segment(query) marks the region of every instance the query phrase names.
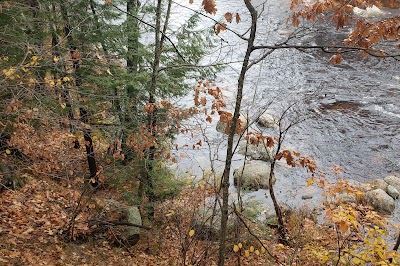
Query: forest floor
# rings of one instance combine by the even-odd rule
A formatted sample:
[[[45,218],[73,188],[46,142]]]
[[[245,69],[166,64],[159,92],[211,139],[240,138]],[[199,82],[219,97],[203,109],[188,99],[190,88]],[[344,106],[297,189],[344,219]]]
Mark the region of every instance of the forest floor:
[[[0,254],[0,265],[185,265],[190,265],[189,259],[194,260],[202,255],[195,252],[201,246],[208,245],[207,265],[213,265],[217,258],[218,243],[192,239],[188,234],[192,217],[182,215],[184,209],[189,214],[193,209],[188,207],[188,202],[194,203],[194,197],[201,200],[198,195],[206,195],[204,187],[183,190],[177,198],[165,201],[157,207],[154,222],[150,225],[152,230],[142,230],[141,237],[138,243],[131,247],[126,246],[120,247],[113,245],[112,236],[115,232],[113,228],[108,228],[107,232],[97,235],[88,227],[87,218],[95,213],[96,207],[91,204],[80,214],[76,217],[75,228],[75,241],[66,241],[65,234],[73,214],[73,209],[80,196],[80,191],[51,180],[40,180],[28,176],[26,185],[18,191],[7,189],[0,194]],[[97,206],[118,195],[118,191],[106,189],[101,189],[96,192],[91,200]],[[261,256],[241,256],[241,265],[274,265],[266,255]],[[232,251],[227,254],[227,265],[237,264],[237,255]],[[186,262],[182,260],[183,255],[182,250],[186,248]]]
[[[0,195],[0,265],[216,265],[218,257],[218,241],[204,241],[193,226],[194,215],[206,197],[212,195],[213,191],[203,184],[188,184],[174,197],[160,202],[156,207],[154,221],[150,223],[141,207],[144,226],[152,228],[142,229],[139,242],[133,246],[118,246],[114,244],[121,229],[114,226],[105,227],[96,231],[90,224],[90,218],[98,214],[103,209],[105,201],[112,199],[123,203],[121,191],[114,187],[101,187],[88,197],[83,196],[77,185],[68,185],[49,179],[38,179],[26,175],[26,184],[19,190],[6,189]],[[321,263],[320,259],[328,259],[330,254],[337,252],[338,231],[327,226],[318,224],[309,212],[299,209],[286,217],[286,222],[291,248],[278,243],[275,228],[263,228],[248,220],[228,236],[225,265],[331,265]],[[354,234],[343,240],[358,243],[363,239]],[[73,234],[71,234],[71,217],[75,217]],[[80,205],[80,212],[75,211]]]

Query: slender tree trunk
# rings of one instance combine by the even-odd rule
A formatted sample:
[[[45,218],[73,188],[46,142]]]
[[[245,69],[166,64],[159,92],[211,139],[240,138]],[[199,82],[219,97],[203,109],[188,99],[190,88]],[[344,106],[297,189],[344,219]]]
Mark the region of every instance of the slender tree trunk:
[[[220,266],[224,265],[225,257],[225,246],[227,229],[228,211],[229,181],[232,160],[233,154],[233,141],[236,130],[236,126],[239,118],[244,84],[245,79],[248,68],[250,56],[253,50],[255,37],[256,33],[257,23],[257,12],[253,6],[250,0],[244,0],[245,4],[251,15],[252,22],[251,25],[250,35],[247,41],[247,48],[238,81],[237,93],[234,114],[230,128],[228,139],[226,161],[222,178],[221,183],[222,181],[221,188],[223,193],[221,211],[222,209],[221,226],[219,249],[219,254],[218,265]]]
[[[172,2],[173,1],[169,0],[166,14],[164,24],[162,31],[161,30],[161,22],[162,0],[158,0],[157,3],[156,15],[155,36],[155,42],[154,59],[152,67],[152,77],[151,84],[149,92],[149,98],[148,103],[151,107],[148,113],[147,120],[147,127],[153,138],[155,142],[157,138],[157,118],[156,95],[157,85],[159,72],[160,60],[164,42],[165,38],[165,34],[168,27],[168,23],[170,15]],[[152,178],[154,164],[155,160],[156,146],[152,145],[146,152],[147,157],[146,164],[146,169],[145,180],[143,180],[143,186],[145,186],[145,190],[147,195],[149,199],[149,218],[153,220],[154,214],[154,204],[153,177]]]
[[[269,179],[269,190],[271,198],[273,202],[274,208],[278,221],[278,226],[279,242],[285,245],[288,245],[287,239],[286,228],[283,221],[283,217],[281,209],[278,203],[274,193],[273,180],[274,177],[275,159],[274,160],[271,164],[271,169]]]
[[[139,69],[140,58],[139,53],[139,22],[133,17],[127,15],[127,21],[129,33],[128,34],[128,43],[127,68],[129,73],[138,73]],[[128,13],[136,16],[140,5],[139,0],[127,0],[127,11]]]
[[[72,60],[75,77],[75,85],[78,92],[79,88],[82,84],[81,68],[80,63],[80,57],[77,46],[74,44],[74,40],[72,34],[72,28],[69,20],[68,13],[65,5],[62,0],[60,2],[60,7],[63,18],[65,24],[64,28],[65,36],[66,36]],[[98,185],[97,168],[96,159],[95,161],[94,151],[90,128],[86,128],[83,130],[86,149],[87,159],[90,176],[88,180],[95,179],[95,182],[91,183],[94,187]],[[79,109],[81,123],[82,122],[86,124],[88,123],[88,112],[83,107]]]
[[[397,251],[400,245],[400,234],[399,232],[398,237],[396,243],[393,249],[395,251]]]

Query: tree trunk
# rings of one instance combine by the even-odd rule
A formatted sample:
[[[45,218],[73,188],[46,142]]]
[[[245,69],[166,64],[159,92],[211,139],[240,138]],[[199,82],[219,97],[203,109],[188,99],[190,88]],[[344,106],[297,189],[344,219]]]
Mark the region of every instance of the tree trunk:
[[[63,1],[60,1],[60,7],[63,18],[65,24],[64,29],[65,35],[67,39],[68,44],[70,53],[72,59],[74,72],[75,76],[75,82],[76,90],[79,91],[79,88],[82,84],[82,80],[80,62],[80,58],[77,46],[74,42],[72,34],[72,28],[69,21],[68,12],[65,5]],[[89,171],[90,175],[88,179],[90,181],[93,177],[95,181],[90,184],[95,187],[98,185],[97,168],[94,152],[93,144],[91,136],[91,131],[88,127],[83,130],[85,143],[87,159]],[[81,123],[82,122],[86,124],[88,123],[88,114],[87,110],[82,107],[79,109]]]
[[[237,94],[236,98],[234,114],[230,128],[228,139],[227,152],[226,157],[226,161],[222,177],[221,184],[222,194],[223,192],[222,201],[222,205],[221,209],[222,213],[221,220],[221,225],[219,249],[219,254],[218,265],[220,266],[224,265],[225,257],[225,247],[227,227],[228,213],[229,180],[232,160],[233,154],[233,141],[236,130],[236,126],[239,118],[244,84],[245,79],[248,68],[250,56],[253,50],[255,37],[256,33],[257,23],[257,12],[249,0],[244,0],[245,4],[251,15],[252,20],[250,32],[250,35],[247,41],[247,48],[238,81]]]

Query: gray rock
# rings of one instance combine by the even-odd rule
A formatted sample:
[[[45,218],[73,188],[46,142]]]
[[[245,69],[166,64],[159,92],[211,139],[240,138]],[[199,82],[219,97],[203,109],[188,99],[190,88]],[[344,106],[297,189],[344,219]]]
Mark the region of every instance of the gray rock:
[[[313,197],[313,195],[307,194],[306,195],[302,195],[301,198],[303,200],[312,199]]]
[[[381,179],[377,179],[372,182],[372,187],[375,189],[379,189],[377,188],[381,189],[386,192],[387,191],[388,183],[387,183],[383,180]]]
[[[376,189],[366,193],[367,200],[368,200],[370,204],[374,207],[375,210],[384,212],[391,213],[394,211],[395,207],[395,203],[394,199],[381,189]]]
[[[141,226],[142,225],[142,220],[139,208],[136,206],[124,206],[117,202],[113,200],[106,201],[106,206],[109,210],[107,216],[110,214],[115,216],[115,213],[119,213],[118,221]],[[121,232],[122,232],[120,236],[116,235],[116,244],[121,245],[121,244],[125,245],[129,245],[133,246],[139,241],[140,237],[140,227],[131,226],[127,225]]]
[[[130,206],[126,208],[126,214],[127,212],[126,218],[127,222],[132,224],[141,225],[142,225],[142,221],[140,211],[138,207],[136,206]],[[140,235],[140,228],[132,226],[129,226],[127,230],[124,232],[124,236],[127,240],[130,245],[134,245],[135,244],[139,241]]]
[[[279,119],[277,118],[269,112],[267,111],[260,115],[260,116],[257,121],[261,126],[274,129],[278,129],[279,127]]]
[[[228,134],[228,132],[226,132],[227,128],[227,124],[220,121],[219,120],[216,126],[216,130],[221,133]],[[240,122],[243,125],[247,125],[248,123],[248,119],[247,121],[246,117],[241,114],[240,114],[239,118]]]
[[[240,179],[240,184],[241,188],[246,189],[254,190],[263,189],[269,189],[269,185],[270,165],[262,161],[250,161],[244,166],[238,168],[234,170],[234,183],[237,187]],[[275,176],[272,181],[272,184],[275,184],[276,181]]]
[[[214,208],[205,206],[199,208],[195,214],[194,221],[191,227],[195,232],[194,237],[200,240],[217,241],[219,238],[221,222],[221,212],[217,204],[217,206],[214,212],[213,209]],[[234,221],[233,216],[229,216],[228,219],[227,231],[231,233],[234,228]]]
[[[273,147],[267,147],[262,143],[261,143],[257,145],[244,142],[239,143],[239,149],[238,153],[246,156],[254,160],[271,161],[273,157],[274,150]],[[246,144],[247,146],[247,151],[246,148]]]
[[[396,188],[397,191],[400,191],[400,177],[398,177],[394,175],[391,175],[386,177],[385,176],[384,181],[390,185],[391,185],[395,188]]]
[[[400,195],[399,191],[394,187],[392,185],[388,185],[387,190],[388,191],[386,191],[388,195],[392,197],[394,199],[398,199]]]
[[[339,203],[357,203],[358,201],[355,195],[351,194],[348,194],[346,193],[342,195],[337,199],[338,204]]]

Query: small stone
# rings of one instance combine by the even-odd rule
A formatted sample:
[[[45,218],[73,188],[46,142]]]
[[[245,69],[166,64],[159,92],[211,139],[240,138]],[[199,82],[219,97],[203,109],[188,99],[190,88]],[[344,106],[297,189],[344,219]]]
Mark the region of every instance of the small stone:
[[[303,200],[311,199],[314,197],[311,195],[304,195],[300,198]]]
[[[391,196],[394,199],[398,199],[400,195],[399,191],[394,187],[392,185],[388,185],[387,190],[387,194]]]

